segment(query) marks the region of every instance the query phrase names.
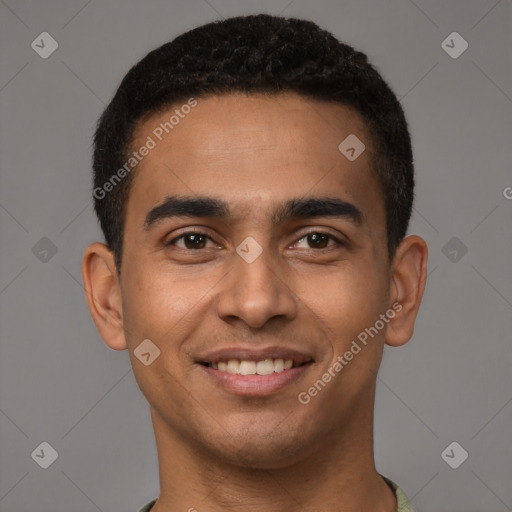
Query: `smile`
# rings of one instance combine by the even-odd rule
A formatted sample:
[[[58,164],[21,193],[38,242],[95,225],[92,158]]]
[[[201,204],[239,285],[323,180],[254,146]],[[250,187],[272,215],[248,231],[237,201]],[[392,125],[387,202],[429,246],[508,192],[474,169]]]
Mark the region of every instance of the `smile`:
[[[226,361],[210,362],[212,363],[203,362],[202,364],[222,372],[239,375],[253,375],[266,376],[274,373],[278,373],[307,364],[309,362],[304,362],[294,361],[293,359],[273,358],[269,358],[258,361],[248,360],[230,359]]]
[[[249,345],[239,345],[231,347],[226,347],[196,355],[194,359],[197,366],[210,383],[222,390],[231,394],[245,396],[264,396],[273,394],[290,385],[307,372],[314,365],[313,353],[306,349],[277,346],[256,347]]]

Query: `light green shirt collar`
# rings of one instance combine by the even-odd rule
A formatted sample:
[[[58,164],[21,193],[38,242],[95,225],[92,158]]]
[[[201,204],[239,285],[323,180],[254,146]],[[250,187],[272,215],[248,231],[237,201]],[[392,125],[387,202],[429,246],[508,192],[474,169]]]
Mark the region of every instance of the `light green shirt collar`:
[[[382,475],[382,477],[394,491],[396,496],[397,502],[397,512],[415,512],[407,496],[403,490],[394,482],[387,478]]]

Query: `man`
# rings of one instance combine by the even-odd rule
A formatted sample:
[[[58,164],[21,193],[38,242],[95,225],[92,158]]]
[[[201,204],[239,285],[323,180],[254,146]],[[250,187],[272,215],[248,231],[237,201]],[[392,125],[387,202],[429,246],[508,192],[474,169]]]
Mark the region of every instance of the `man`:
[[[423,238],[406,235],[412,206],[414,181],[411,145],[404,114],[394,94],[364,56],[309,21],[257,15],[227,19],[191,30],[152,52],[130,70],[100,120],[95,137],[94,170],[94,203],[107,243],[91,243],[83,258],[83,275],[88,303],[97,328],[110,348],[129,351],[136,381],[149,402],[159,458],[160,496],[141,510],[154,512],[205,511],[283,512],[293,510],[400,512],[413,510],[401,488],[376,471],[373,453],[373,415],[376,380],[384,345],[401,346],[411,338],[426,279],[427,248]]]

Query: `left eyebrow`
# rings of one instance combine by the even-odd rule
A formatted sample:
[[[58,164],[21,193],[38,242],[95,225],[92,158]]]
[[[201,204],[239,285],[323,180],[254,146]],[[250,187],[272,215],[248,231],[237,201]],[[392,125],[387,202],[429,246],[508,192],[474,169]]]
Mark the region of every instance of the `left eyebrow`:
[[[307,198],[293,198],[281,205],[272,213],[272,221],[275,225],[284,223],[290,220],[320,217],[332,217],[350,221],[358,226],[362,224],[364,217],[361,211],[354,205],[341,199],[328,197],[311,197]],[[201,218],[214,217],[226,219],[231,216],[229,205],[225,200],[204,196],[167,196],[163,203],[150,210],[146,216],[143,229],[150,230],[152,226],[163,219],[175,217],[197,217]]]
[[[332,217],[350,221],[357,225],[361,225],[363,220],[363,213],[353,204],[337,198],[323,197],[319,198],[302,198],[292,199],[288,201],[274,212],[272,219],[275,224],[279,224],[294,219],[303,219],[319,217]]]

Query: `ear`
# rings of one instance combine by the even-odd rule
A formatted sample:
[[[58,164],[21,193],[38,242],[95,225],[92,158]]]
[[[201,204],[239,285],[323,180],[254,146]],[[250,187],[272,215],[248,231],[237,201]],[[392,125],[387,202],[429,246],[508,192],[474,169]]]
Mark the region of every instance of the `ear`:
[[[124,335],[122,309],[121,292],[113,254],[105,244],[96,242],[89,245],[85,251],[82,263],[82,274],[87,302],[93,319],[98,330],[107,345],[114,350],[122,350],[128,348]]]
[[[397,249],[392,262],[390,296],[390,308],[395,312],[395,316],[389,321],[386,333],[386,344],[393,346],[400,346],[408,342],[412,337],[416,318],[423,295],[426,281],[427,270],[428,248],[425,241],[420,236],[412,235],[404,238]]]

